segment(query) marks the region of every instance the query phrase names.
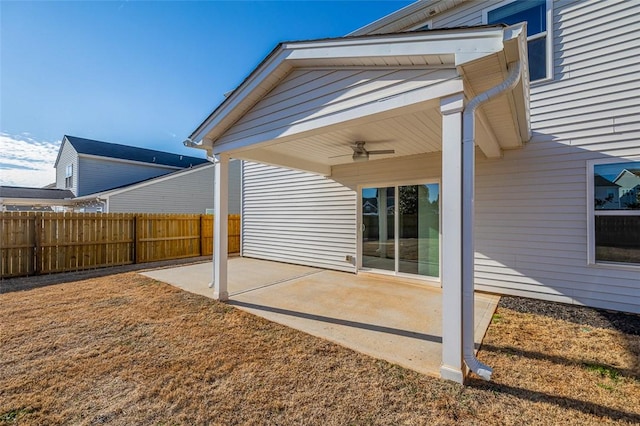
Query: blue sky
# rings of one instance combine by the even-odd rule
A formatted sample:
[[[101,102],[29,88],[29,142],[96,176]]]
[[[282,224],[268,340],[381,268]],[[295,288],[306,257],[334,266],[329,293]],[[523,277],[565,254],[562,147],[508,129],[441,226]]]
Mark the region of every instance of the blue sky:
[[[68,1],[1,1],[0,9],[0,183],[6,185],[41,186],[54,181],[53,162],[63,134],[201,156],[202,152],[182,147],[181,143],[223,99],[223,94],[235,88],[244,78],[279,42],[341,36],[407,5],[411,1],[242,1],[234,2],[200,1],[187,2],[181,1]]]

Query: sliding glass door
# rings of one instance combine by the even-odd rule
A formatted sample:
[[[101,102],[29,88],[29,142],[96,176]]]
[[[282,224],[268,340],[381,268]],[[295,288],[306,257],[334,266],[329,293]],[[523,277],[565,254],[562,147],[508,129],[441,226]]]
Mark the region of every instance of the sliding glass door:
[[[390,271],[395,273],[417,275],[429,277],[439,277],[439,234],[439,184],[410,185],[362,189],[362,252],[361,265],[363,269]]]

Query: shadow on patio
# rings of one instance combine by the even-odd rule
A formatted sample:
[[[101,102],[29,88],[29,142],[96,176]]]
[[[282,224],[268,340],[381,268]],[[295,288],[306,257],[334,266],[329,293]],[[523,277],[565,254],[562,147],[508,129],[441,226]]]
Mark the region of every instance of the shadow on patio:
[[[439,376],[442,337],[441,322],[441,290],[392,277],[353,274],[288,264],[245,258],[231,258],[229,262],[229,304],[253,314],[339,344],[362,353],[397,364],[424,374]],[[212,298],[213,291],[207,286],[211,280],[212,263],[207,263],[143,272],[147,276],[177,286],[188,291]],[[482,340],[500,297],[478,293],[476,297],[475,339],[477,347]]]

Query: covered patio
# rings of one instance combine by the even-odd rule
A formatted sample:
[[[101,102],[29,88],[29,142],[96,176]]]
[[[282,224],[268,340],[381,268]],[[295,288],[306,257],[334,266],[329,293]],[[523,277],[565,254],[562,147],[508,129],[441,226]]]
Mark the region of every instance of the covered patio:
[[[424,286],[411,281],[368,274],[354,274],[275,262],[236,257],[230,259],[228,275],[229,303],[244,311],[330,341],[376,358],[385,360],[430,376],[439,376],[442,346],[442,290]],[[197,294],[214,297],[209,285],[212,263],[208,262],[198,264],[147,271],[144,275]],[[487,294],[476,294],[475,301],[474,341],[477,349],[481,342],[500,297]]]
[[[361,275],[367,271],[365,252],[371,258],[371,246],[364,247],[364,189],[376,189],[381,213],[385,190],[395,191],[395,201],[385,209],[393,219],[378,222],[379,228],[394,228],[393,242],[379,237],[378,250],[395,260],[385,266],[386,276],[403,277],[399,256],[399,188],[403,185],[441,185],[432,222],[437,224],[437,240],[418,248],[418,262],[423,262],[412,275],[428,275],[441,291],[442,308],[430,313],[425,304],[421,309],[426,320],[434,315],[440,316],[442,336],[439,376],[462,383],[469,369],[488,381],[493,370],[476,359],[474,352],[474,203],[476,154],[500,161],[503,150],[521,148],[530,136],[526,23],[512,26],[487,26],[340,38],[280,44],[185,141],[185,145],[205,149],[216,162],[214,189],[215,221],[214,232],[213,297],[226,302],[230,295],[226,246],[227,232],[228,163],[233,158],[322,175],[356,192],[358,209],[354,228],[348,231],[333,254],[347,262],[333,268]],[[327,300],[336,300],[340,285],[327,294]],[[399,287],[394,286],[388,300],[399,297]],[[434,254],[428,260],[421,259],[420,250]],[[340,303],[350,303],[351,295],[346,293]],[[375,308],[382,312],[391,302]]]

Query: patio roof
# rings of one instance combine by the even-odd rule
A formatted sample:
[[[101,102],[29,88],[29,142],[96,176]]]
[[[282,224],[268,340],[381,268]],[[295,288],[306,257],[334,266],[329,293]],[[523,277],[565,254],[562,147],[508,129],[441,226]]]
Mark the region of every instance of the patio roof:
[[[230,157],[331,176],[335,166],[344,164],[360,184],[371,184],[379,175],[363,175],[351,150],[355,142],[366,143],[374,150],[389,150],[370,166],[379,165],[390,157],[402,162],[423,153],[442,152],[441,252],[442,314],[443,335],[441,377],[463,383],[466,367],[488,380],[493,370],[477,360],[473,352],[474,290],[474,226],[475,145],[489,158],[500,157],[504,149],[521,147],[530,137],[526,27],[525,23],[509,27],[491,26],[322,40],[281,44],[250,75],[192,134],[185,144],[205,149],[216,158],[214,186],[214,227],[213,298],[228,301],[227,226],[228,171]]]
[[[510,27],[487,26],[285,43],[280,44],[214,112],[191,134],[190,139],[213,155],[224,153],[237,158],[330,175],[332,166],[351,162],[349,146],[356,140],[368,141],[376,149],[394,149],[395,153],[377,158],[398,157],[441,150],[440,98],[461,92],[470,99],[503,81],[508,72],[508,64],[526,59],[526,41],[522,24]],[[476,142],[486,156],[492,158],[500,157],[503,149],[518,148],[529,139],[528,78],[523,78],[513,90],[486,103],[477,113],[479,123]]]

